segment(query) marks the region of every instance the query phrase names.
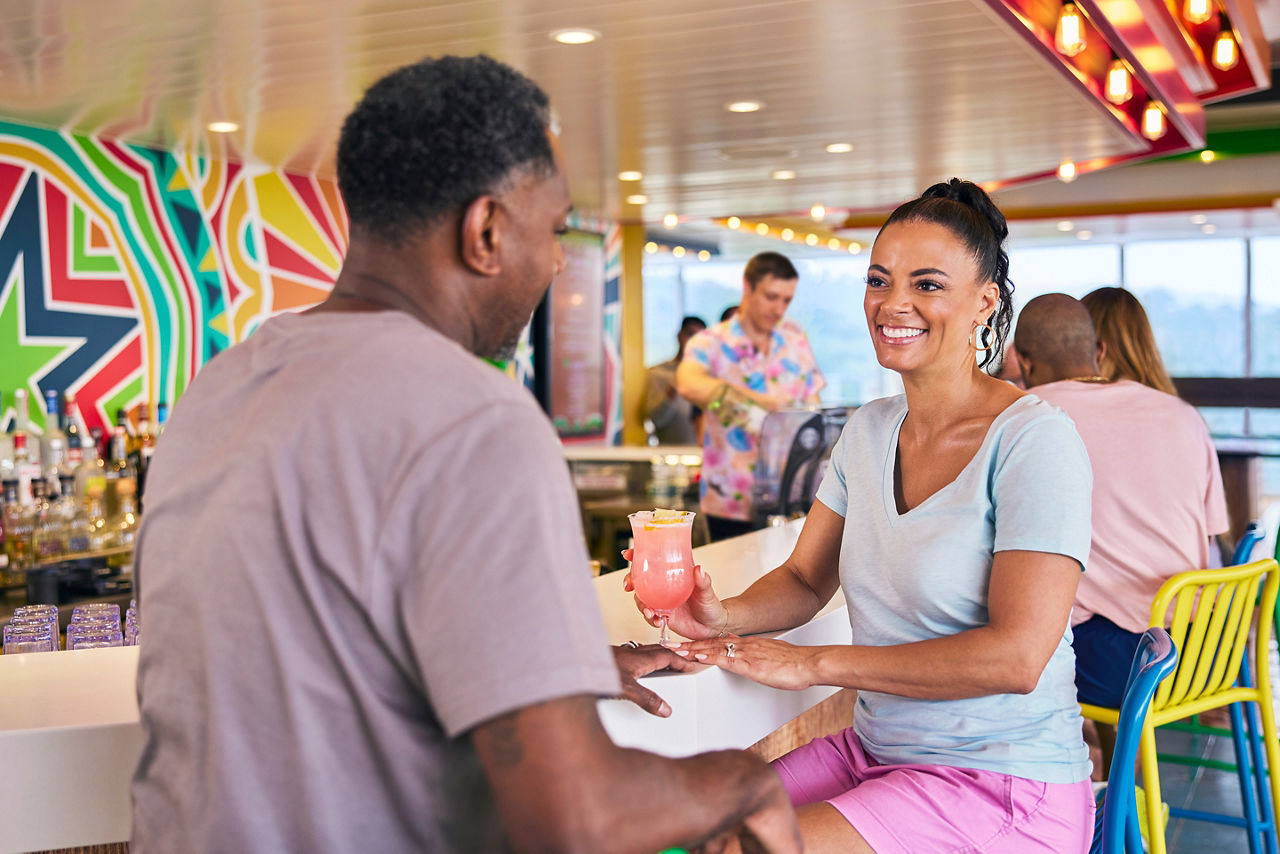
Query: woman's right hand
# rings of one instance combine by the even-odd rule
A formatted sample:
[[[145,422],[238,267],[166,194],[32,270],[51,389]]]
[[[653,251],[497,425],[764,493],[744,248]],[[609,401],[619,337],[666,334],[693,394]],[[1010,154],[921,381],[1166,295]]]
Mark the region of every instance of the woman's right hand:
[[[691,640],[699,640],[723,636],[729,629],[729,612],[714,592],[710,576],[699,566],[694,566],[694,588],[688,600],[672,612],[668,620],[669,629]],[[656,627],[660,626],[660,618],[636,596],[634,601],[649,625]],[[624,590],[630,592],[635,591],[629,571],[624,578]],[[622,557],[630,563],[633,556],[633,550],[622,550]]]

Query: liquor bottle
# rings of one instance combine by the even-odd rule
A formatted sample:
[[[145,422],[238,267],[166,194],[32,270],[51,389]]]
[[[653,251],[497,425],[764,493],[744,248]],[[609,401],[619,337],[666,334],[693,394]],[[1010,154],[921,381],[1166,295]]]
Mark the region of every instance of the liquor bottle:
[[[109,547],[132,547],[136,536],[137,526],[137,515],[135,511],[135,486],[132,481],[122,479],[117,484],[119,510],[109,519],[107,526]]]
[[[50,389],[45,391],[46,412],[46,425],[40,440],[40,459],[44,478],[51,484],[56,484],[57,479],[66,463],[67,443],[66,435],[62,428],[61,422],[59,393],[55,390]]]
[[[132,496],[136,493],[136,471],[130,462],[128,450],[128,438],[125,428],[119,424],[114,430],[110,447],[110,459],[105,472],[106,482],[105,507],[108,517],[114,517],[119,511],[119,496],[124,488],[128,488],[128,494]]]
[[[89,550],[90,517],[87,504],[76,491],[74,476],[64,475],[61,479],[62,496],[59,500],[58,510],[66,531],[68,553],[81,553]]]
[[[103,508],[104,486],[102,482],[90,483],[85,502],[85,514],[87,518],[86,535],[88,543],[87,548],[91,551],[98,551],[107,547],[108,537],[107,519]]]
[[[6,511],[9,506],[17,504],[17,480],[10,477],[0,480],[0,588],[15,582],[8,571],[9,565],[8,551],[5,544],[6,538]]]
[[[14,478],[13,449],[12,437],[10,433],[3,431],[3,414],[4,410],[3,401],[3,392],[0,392],[0,482]]]
[[[73,473],[82,462],[84,445],[89,441],[89,435],[84,425],[73,392],[67,392],[64,397],[65,419],[65,430],[67,445],[67,455],[66,462]]]
[[[21,388],[14,391],[14,398],[15,413],[13,433],[15,437],[20,433],[30,437],[30,414],[27,390]],[[27,461],[39,464],[39,443],[29,444],[27,448]]]
[[[56,500],[50,501],[47,492],[47,485],[45,481],[38,481],[33,487],[35,494],[33,540],[34,561],[42,563],[51,562],[64,555],[67,550],[67,539],[65,527],[55,507]]]
[[[81,464],[75,469],[75,483],[76,495],[81,498],[87,497],[90,489],[96,484],[100,500],[105,491],[106,471],[106,464],[99,452],[99,440],[101,432],[98,428],[94,428],[94,433],[90,435],[90,440],[83,446]]]
[[[39,464],[31,460],[28,450],[27,435],[24,431],[18,431],[13,434],[14,450],[14,474],[18,485],[17,500],[20,505],[30,505],[33,500],[33,484],[41,480],[41,472]]]

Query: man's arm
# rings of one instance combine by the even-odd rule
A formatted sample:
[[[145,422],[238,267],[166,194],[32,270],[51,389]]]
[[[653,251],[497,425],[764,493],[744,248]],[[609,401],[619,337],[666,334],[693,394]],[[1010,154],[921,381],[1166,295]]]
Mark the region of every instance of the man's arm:
[[[707,410],[712,401],[723,398],[727,402],[746,399],[770,411],[780,408],[783,402],[730,381],[714,377],[705,366],[686,357],[681,363],[676,374],[676,386],[679,394],[700,408]]]
[[[470,734],[496,799],[508,837],[517,851],[650,853],[677,845],[691,848],[740,830],[748,832],[770,852],[800,852],[801,842],[790,803],[777,774],[758,758],[741,751],[723,751],[674,760],[614,745],[600,723],[593,698],[578,696],[523,707],[475,727]]]

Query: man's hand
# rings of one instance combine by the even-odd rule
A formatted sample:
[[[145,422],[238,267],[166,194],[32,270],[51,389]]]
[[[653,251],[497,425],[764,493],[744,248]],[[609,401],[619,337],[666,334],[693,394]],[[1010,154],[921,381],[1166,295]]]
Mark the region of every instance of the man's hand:
[[[639,684],[638,678],[663,669],[690,671],[699,669],[699,665],[657,644],[634,647],[623,645],[612,648],[623,687],[622,697],[633,702],[648,713],[661,717],[669,717],[672,709],[660,696]]]

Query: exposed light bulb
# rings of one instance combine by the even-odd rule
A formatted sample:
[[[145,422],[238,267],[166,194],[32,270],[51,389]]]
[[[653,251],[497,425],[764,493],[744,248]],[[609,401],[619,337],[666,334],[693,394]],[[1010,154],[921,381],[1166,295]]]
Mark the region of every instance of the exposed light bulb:
[[[826,207],[820,203],[815,203],[810,210],[810,216],[815,220],[823,220],[826,215]]]
[[[1071,161],[1064,161],[1059,166],[1057,172],[1058,179],[1065,183],[1070,183],[1075,180],[1077,174],[1076,165]]]
[[[756,224],[755,229],[756,233],[761,236],[766,236],[769,232],[769,226],[764,222]]]
[[[1187,0],[1183,5],[1182,16],[1189,23],[1197,25],[1205,23],[1213,17],[1213,7],[1212,0]]]
[[[673,228],[677,226],[679,222],[679,218],[677,214],[673,212],[670,212],[664,215],[662,222],[666,228]]]
[[[1224,26],[1214,42],[1212,52],[1212,65],[1222,71],[1229,71],[1237,65],[1239,60],[1239,50],[1233,34],[1224,16],[1223,20]]]
[[[741,221],[739,217],[735,216],[732,216],[727,219],[726,224],[729,228],[733,229],[737,229],[741,226]]]
[[[1117,57],[1111,63],[1107,72],[1105,92],[1107,100],[1112,104],[1121,105],[1129,101],[1133,94],[1132,77],[1128,69],[1122,61]]]
[[[783,228],[780,234],[782,240],[786,241],[790,241],[794,237],[795,233],[793,229],[789,228]]]
[[[1068,2],[1063,4],[1058,17],[1055,33],[1055,47],[1062,54],[1069,57],[1073,57],[1084,51],[1087,46],[1084,27],[1084,19],[1075,3]]]
[[[1164,111],[1156,101],[1148,101],[1142,115],[1142,135],[1148,139],[1154,141],[1163,137],[1167,129]]]
[[[1216,152],[1210,149],[1204,149],[1199,154],[1199,158],[1202,163],[1210,163],[1216,160]]]

